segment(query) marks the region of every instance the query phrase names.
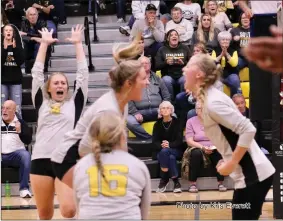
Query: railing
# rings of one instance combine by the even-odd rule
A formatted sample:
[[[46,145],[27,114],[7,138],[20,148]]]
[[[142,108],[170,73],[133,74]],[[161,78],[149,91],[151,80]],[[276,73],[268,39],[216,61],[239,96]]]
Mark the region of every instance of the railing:
[[[90,39],[89,28],[89,24],[88,17],[85,17],[84,24],[85,29],[84,30],[85,39],[85,43],[88,47],[88,52],[89,64],[88,69],[89,67],[89,71],[95,71],[95,68],[92,62],[92,58],[91,45]]]
[[[98,42],[97,30],[96,29],[96,15],[95,17],[96,11],[96,7],[95,7],[97,3],[96,0],[92,0],[92,5],[93,21],[93,42]]]

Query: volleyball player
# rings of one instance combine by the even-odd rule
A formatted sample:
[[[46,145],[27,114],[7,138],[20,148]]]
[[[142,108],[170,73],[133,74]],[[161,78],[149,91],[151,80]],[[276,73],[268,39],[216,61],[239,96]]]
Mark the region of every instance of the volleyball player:
[[[77,162],[74,168],[73,179],[73,185],[78,213],[78,219],[92,219],[96,220],[103,219],[113,220],[126,219],[132,220],[137,219],[147,219],[149,214],[151,190],[151,184],[149,172],[145,164],[137,158],[127,152],[127,143],[126,145],[127,136],[125,130],[125,122],[117,111],[105,111],[97,114],[90,127],[88,134],[91,144],[91,149],[92,153],[85,156]]]
[[[65,134],[63,141],[55,150],[52,155],[53,166],[57,177],[68,185],[72,186],[72,180],[70,175],[72,172],[71,168],[76,164],[78,152],[78,145],[80,145],[80,156],[83,156],[91,152],[91,145],[89,141],[87,132],[90,125],[95,116],[100,112],[107,110],[113,110],[120,114],[122,118],[126,121],[128,113],[128,101],[139,101],[142,97],[142,91],[149,83],[144,69],[139,60],[130,60],[137,57],[137,55],[141,54],[140,35],[127,47],[121,50],[115,46],[113,50],[113,56],[118,65],[110,70],[109,74],[111,79],[111,90],[102,96],[91,105],[79,120],[74,130]]]
[[[88,86],[88,68],[82,43],[81,35],[83,30],[82,26],[78,25],[75,29],[73,27],[71,37],[66,40],[74,44],[76,51],[77,63],[76,87],[71,97],[69,94],[69,86],[67,78],[63,73],[58,72],[52,73],[45,84],[43,71],[45,58],[48,45],[58,41],[52,38],[52,31],[49,32],[45,27],[41,32],[42,39],[33,39],[41,43],[32,72],[32,100],[34,105],[38,112],[38,125],[36,135],[36,141],[33,148],[31,167],[31,184],[34,195],[39,216],[40,219],[52,219],[54,211],[54,199],[55,189],[59,201],[61,214],[65,217],[70,218],[74,217],[76,212],[72,189],[57,179],[52,169],[51,160],[50,160],[52,152],[55,148],[60,146],[65,133],[73,129],[82,112],[86,102]]]
[[[184,72],[186,76],[186,81],[185,85],[186,89],[190,90],[198,94],[198,101],[203,103],[203,123],[205,130],[207,136],[217,148],[218,152],[222,155],[223,161],[219,162],[217,166],[217,171],[224,176],[229,175],[234,181],[235,189],[232,201],[233,205],[232,210],[232,219],[238,219],[255,220],[259,218],[266,195],[272,184],[272,180],[275,169],[271,163],[263,153],[255,141],[254,137],[256,130],[250,120],[243,116],[239,111],[231,99],[225,94],[212,86],[218,78],[221,71],[221,67],[216,65],[210,56],[200,54],[192,57],[188,64],[184,68]],[[240,204],[247,205],[246,208],[242,207],[242,209]]]

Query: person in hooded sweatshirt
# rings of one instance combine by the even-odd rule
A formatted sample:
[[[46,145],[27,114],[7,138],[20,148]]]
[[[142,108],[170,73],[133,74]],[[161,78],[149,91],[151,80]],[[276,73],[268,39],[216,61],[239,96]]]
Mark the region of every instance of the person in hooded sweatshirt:
[[[1,89],[2,93],[1,100],[2,105],[8,99],[15,101],[16,105],[16,110],[21,117],[22,90],[22,75],[21,66],[24,61],[24,52],[23,43],[17,27],[11,24],[8,24],[3,27],[2,41],[1,48]]]
[[[191,56],[191,52],[190,48],[180,42],[180,37],[178,33],[175,29],[171,29],[173,30],[168,31],[166,35],[166,42],[164,46],[159,49],[155,58],[155,66],[157,70],[161,70],[162,78],[171,96],[172,100],[174,100],[175,95],[177,92],[173,90],[176,85],[180,87],[180,91],[184,91],[184,84],[185,80],[183,75],[182,69],[189,60]]]

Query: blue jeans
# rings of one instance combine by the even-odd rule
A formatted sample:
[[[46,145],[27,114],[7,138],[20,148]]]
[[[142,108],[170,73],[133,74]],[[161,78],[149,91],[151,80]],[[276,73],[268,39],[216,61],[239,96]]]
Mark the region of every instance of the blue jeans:
[[[22,95],[22,86],[21,84],[13,85],[7,85],[1,84],[1,92],[2,90],[1,101],[2,105],[7,100],[13,100],[16,104],[16,110],[20,115],[21,117],[21,113]]]
[[[118,19],[123,18],[125,21],[125,0],[117,0],[117,15]]]
[[[57,37],[57,29],[55,23],[51,20],[47,20],[47,27],[48,31],[52,31],[50,30],[53,29],[53,37]]]
[[[184,89],[185,77],[183,76],[181,77],[177,80],[176,80],[169,76],[165,76],[163,77],[162,78],[162,79],[166,86],[171,96],[171,100],[175,100],[174,97],[175,99],[174,94],[175,96],[174,91],[174,87],[177,83],[180,87],[180,90],[181,92],[185,90]]]
[[[177,158],[178,160],[181,156],[181,152],[180,151],[176,149],[166,148],[162,148],[162,150],[158,153],[157,158],[161,168],[168,168],[168,170],[172,178],[174,177],[178,177]]]
[[[2,166],[20,167],[19,179],[20,181],[20,190],[29,189],[29,176],[30,172],[31,158],[30,154],[27,150],[23,149],[19,149],[21,150],[18,150],[8,154],[2,154]]]
[[[128,115],[127,120],[127,127],[137,138],[142,139],[151,139],[152,137],[151,135],[146,132],[142,126],[133,115]],[[156,121],[158,117],[158,113],[157,108],[153,108],[155,109],[141,110],[139,112],[143,117],[143,123],[152,121]]]
[[[133,15],[132,14],[128,23],[128,25],[130,28],[131,30],[135,21],[135,19]]]
[[[228,86],[231,90],[231,97],[235,94],[239,93],[243,93],[242,92],[240,85],[240,81],[239,76],[238,74],[231,74],[223,80],[223,83]]]
[[[89,0],[88,3],[89,3],[88,6],[88,12],[91,13],[92,11],[92,1],[95,1],[95,10],[97,15],[98,11],[98,4],[96,0]]]
[[[238,69],[241,70],[246,67],[248,67],[248,63],[247,60],[240,57],[238,59]]]
[[[197,116],[196,109],[191,109],[193,110],[188,111],[187,116],[187,120],[195,116]]]

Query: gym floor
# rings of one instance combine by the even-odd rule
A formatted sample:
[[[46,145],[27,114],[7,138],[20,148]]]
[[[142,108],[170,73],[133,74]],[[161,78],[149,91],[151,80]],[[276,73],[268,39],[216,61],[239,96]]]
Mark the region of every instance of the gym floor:
[[[175,194],[171,192],[161,193],[152,193],[152,204],[149,219],[170,220],[174,219],[199,220],[203,220],[207,219],[212,220],[231,219],[231,209],[229,209],[229,203],[232,199],[233,191],[222,192],[214,191],[200,191],[199,193],[191,194],[193,193],[184,192],[180,194]],[[2,197],[2,204],[1,208],[2,212],[1,217],[2,220],[7,220],[11,219],[16,220],[23,219],[27,220],[38,219],[34,198],[28,199],[23,199],[19,197]],[[260,219],[262,220],[269,219],[267,220],[273,219],[273,193],[271,188],[266,198],[266,201],[263,206],[263,211]],[[54,207],[55,209],[53,219],[63,219],[58,208],[58,202],[55,195]],[[209,206],[205,207],[204,204]],[[201,206],[195,206],[197,205],[203,205]]]

